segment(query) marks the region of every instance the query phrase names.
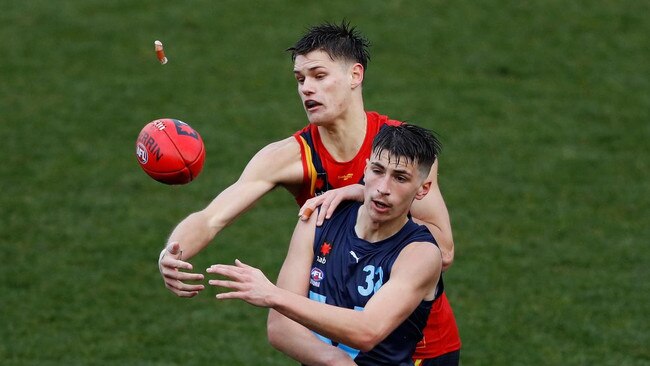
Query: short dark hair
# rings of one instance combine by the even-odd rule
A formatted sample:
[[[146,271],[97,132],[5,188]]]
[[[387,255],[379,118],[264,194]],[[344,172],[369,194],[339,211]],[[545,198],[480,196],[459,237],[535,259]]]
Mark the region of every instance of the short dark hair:
[[[398,164],[401,159],[406,159],[406,163],[417,163],[421,174],[425,177],[429,174],[431,168],[435,160],[442,150],[442,146],[440,142],[430,130],[411,124],[405,123],[397,126],[389,125],[384,125],[375,137],[373,141],[372,150],[373,155],[380,156],[383,151],[387,151],[391,157],[395,157]]]
[[[325,23],[308,28],[307,32],[297,41],[295,45],[287,49],[292,55],[292,61],[294,61],[298,55],[305,55],[313,51],[320,50],[324,51],[333,59],[341,59],[360,63],[365,70],[370,59],[368,48],[370,45],[369,41],[360,34],[355,27],[351,27],[348,21],[342,21],[340,25],[329,23]]]

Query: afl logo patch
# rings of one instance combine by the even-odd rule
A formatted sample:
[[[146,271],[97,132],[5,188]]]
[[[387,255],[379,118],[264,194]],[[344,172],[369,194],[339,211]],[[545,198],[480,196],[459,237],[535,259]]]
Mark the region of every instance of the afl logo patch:
[[[324,272],[319,268],[314,267],[311,271],[310,280],[310,284],[316,287],[320,287],[320,282],[323,280],[324,276]]]
[[[138,143],[136,146],[136,154],[139,161],[142,165],[145,165],[148,161],[148,153],[145,147],[142,143]]]

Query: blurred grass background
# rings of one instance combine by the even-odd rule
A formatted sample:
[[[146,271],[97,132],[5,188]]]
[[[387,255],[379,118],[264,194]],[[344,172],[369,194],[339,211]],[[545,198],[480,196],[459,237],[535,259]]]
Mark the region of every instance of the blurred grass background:
[[[250,157],[267,143],[287,136],[307,123],[296,93],[287,49],[311,24],[347,18],[373,42],[364,88],[366,108],[434,129],[444,142],[439,181],[451,214],[457,252],[455,264],[445,277],[463,341],[463,365],[650,365],[650,269],[650,219],[650,128],[649,3],[644,1],[363,1],[295,2],[187,1],[72,1],[4,0],[0,6],[0,126],[3,132],[0,172],[0,362],[4,365],[284,365],[293,363],[267,345],[265,334],[266,311],[237,302],[216,303],[212,288],[192,300],[176,298],[164,288],[156,264],[158,254],[172,227],[190,212],[198,210],[236,179]],[[193,261],[196,269],[238,258],[262,268],[272,279],[278,273],[298,210],[288,193],[276,190],[230,228]],[[203,135],[208,155],[202,176],[188,186],[169,187],[149,179],[136,164],[133,143],[144,123],[164,116],[187,121]],[[155,58],[153,40],[163,41],[170,62],[162,67]]]

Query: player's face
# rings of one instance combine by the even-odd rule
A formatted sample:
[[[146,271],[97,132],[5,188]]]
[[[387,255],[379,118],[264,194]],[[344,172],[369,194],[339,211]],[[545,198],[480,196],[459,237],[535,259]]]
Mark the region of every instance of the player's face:
[[[428,189],[428,183],[424,183],[424,179],[418,169],[417,165],[411,162],[407,162],[405,158],[398,159],[384,150],[379,157],[373,153],[367,164],[364,179],[365,183],[364,204],[367,208],[371,218],[377,222],[384,222],[407,214],[414,199],[424,197]]]
[[[342,117],[347,110],[351,102],[352,85],[351,76],[351,64],[340,60],[332,60],[326,52],[320,50],[311,52],[305,55],[297,55],[294,64],[294,74],[298,84],[298,91],[305,110],[310,123],[321,124],[327,123]]]

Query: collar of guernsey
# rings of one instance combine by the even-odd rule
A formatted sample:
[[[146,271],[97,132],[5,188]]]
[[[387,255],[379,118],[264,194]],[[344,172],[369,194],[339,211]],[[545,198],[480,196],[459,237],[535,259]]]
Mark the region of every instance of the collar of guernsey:
[[[366,136],[357,154],[352,160],[345,162],[340,162],[334,159],[323,144],[316,125],[310,124],[293,134],[300,146],[303,171],[303,184],[295,199],[301,207],[307,199],[321,194],[331,189],[339,188],[349,185],[363,182],[363,174],[365,167],[365,160],[370,156],[373,139],[384,125],[399,125],[404,122],[391,119],[387,116],[370,111],[365,113],[367,117]]]

